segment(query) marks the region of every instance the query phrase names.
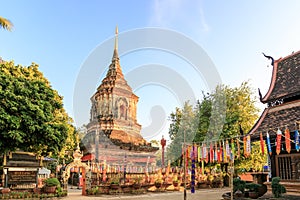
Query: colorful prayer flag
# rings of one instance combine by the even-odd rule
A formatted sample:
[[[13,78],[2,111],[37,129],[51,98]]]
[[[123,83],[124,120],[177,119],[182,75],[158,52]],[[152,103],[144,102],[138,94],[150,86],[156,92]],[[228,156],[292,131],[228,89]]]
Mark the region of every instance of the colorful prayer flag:
[[[299,134],[298,130],[295,130],[295,134],[294,132],[295,136],[295,148],[297,151],[298,153],[300,148],[299,141]]]
[[[210,163],[213,163],[214,161],[214,156],[213,145],[214,144],[210,143],[210,154],[209,152],[210,158]]]
[[[220,153],[220,162],[223,162],[223,151],[222,144],[223,143],[219,142],[220,150],[219,155]]]
[[[237,146],[237,158],[240,158],[240,146],[239,139],[236,140]]]
[[[261,149],[262,155],[264,155],[264,144],[263,135],[261,131],[260,135],[260,139]]]
[[[270,157],[272,155],[272,151],[270,141],[269,133],[267,131],[267,144]]]
[[[290,132],[288,128],[286,128],[285,131],[285,136],[286,150],[289,154],[291,150]]]
[[[251,153],[251,139],[250,135],[248,135],[244,137],[244,155],[247,159],[250,155]]]
[[[224,140],[223,142],[223,159],[224,163],[227,163],[227,150]]]
[[[281,143],[282,133],[280,129],[277,130],[276,146],[276,154],[279,155],[281,150]]]
[[[198,146],[198,162],[200,162],[202,158],[201,151],[201,146]]]
[[[234,139],[231,139],[231,152],[232,158],[230,159],[234,159],[235,157],[235,146]]]

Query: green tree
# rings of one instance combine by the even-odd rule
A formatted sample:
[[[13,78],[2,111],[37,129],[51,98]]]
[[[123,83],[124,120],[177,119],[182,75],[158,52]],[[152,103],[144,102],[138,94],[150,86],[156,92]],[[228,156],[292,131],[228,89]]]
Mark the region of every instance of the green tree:
[[[230,88],[229,86],[221,85],[217,86],[215,91],[211,94],[204,96],[203,100],[196,106],[198,118],[198,127],[197,134],[195,140],[198,142],[205,138],[207,140],[215,140],[233,137],[237,136],[241,134],[246,134],[251,128],[255,122],[258,117],[258,113],[259,109],[255,107],[255,102],[253,92],[248,82],[244,82],[238,87]],[[243,133],[240,133],[242,129]]]
[[[48,154],[58,155],[63,151],[67,143],[72,143],[72,138],[74,138],[74,130],[70,122],[71,118],[68,116],[63,107],[62,98],[51,86],[49,82],[38,69],[38,65],[34,63],[27,67],[24,67],[19,65],[15,66],[13,62],[5,62],[0,63],[0,152],[14,151],[18,149],[37,153],[39,155],[50,155]]]
[[[170,126],[169,133],[169,134],[171,141],[170,145],[167,148],[167,157],[173,164],[178,164],[179,159],[180,159],[182,151],[182,146],[184,143],[184,138],[187,145],[188,144],[192,143],[195,136],[196,131],[195,120],[195,112],[192,106],[188,101],[184,105],[183,109],[176,108],[176,109],[175,113],[171,113],[170,119],[172,122]]]
[[[0,28],[7,29],[5,30],[11,31],[11,30],[13,27],[13,25],[11,21],[7,19],[0,16]]]
[[[194,109],[187,103],[185,104],[183,109],[177,108],[174,113],[171,113],[170,118],[171,122],[169,130],[169,134],[171,141],[170,145],[168,147],[168,155],[173,162],[181,153],[180,151],[183,140],[183,129],[188,133],[187,142],[189,143],[216,140],[234,137],[245,134],[250,130],[258,116],[258,110],[255,106],[255,102],[252,90],[248,82],[243,82],[241,86],[232,88],[224,85],[219,85],[210,95],[209,93],[203,94],[203,99],[197,103]],[[184,115],[186,120],[183,123]],[[240,130],[244,130],[242,134]]]
[[[155,153],[156,159],[156,166],[159,166],[159,168],[162,164],[162,149],[160,143],[160,141],[156,140],[151,140],[150,142],[152,146],[157,147],[160,149]]]

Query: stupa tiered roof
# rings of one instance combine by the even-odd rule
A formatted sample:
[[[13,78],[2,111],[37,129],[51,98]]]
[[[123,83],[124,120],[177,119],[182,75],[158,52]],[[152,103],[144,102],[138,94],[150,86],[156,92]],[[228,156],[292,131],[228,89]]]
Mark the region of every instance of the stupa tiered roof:
[[[92,107],[90,113],[90,122],[87,126],[88,132],[84,140],[88,147],[87,152],[96,154],[97,145],[101,147],[100,153],[106,152],[107,160],[120,160],[124,156],[125,152],[120,153],[120,150],[133,152],[137,152],[135,160],[146,162],[149,156],[151,161],[155,157],[154,153],[159,149],[157,147],[153,147],[141,136],[141,126],[137,121],[136,112],[137,114],[137,105],[139,97],[134,94],[131,87],[128,84],[123,74],[118,53],[118,31],[116,28],[116,33],[114,50],[112,60],[106,75],[95,93],[91,98]],[[98,159],[102,158],[99,152]]]

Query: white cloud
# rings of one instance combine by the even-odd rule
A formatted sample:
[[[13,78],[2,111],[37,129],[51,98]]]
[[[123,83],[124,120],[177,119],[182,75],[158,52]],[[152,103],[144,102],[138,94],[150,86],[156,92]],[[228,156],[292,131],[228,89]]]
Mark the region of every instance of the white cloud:
[[[208,32],[210,29],[208,24],[206,20],[202,1],[186,0],[155,0],[152,6],[152,10],[150,18],[150,26],[159,26],[163,27],[181,29],[182,33],[184,29],[188,30],[193,29],[197,32],[199,31],[204,32]]]

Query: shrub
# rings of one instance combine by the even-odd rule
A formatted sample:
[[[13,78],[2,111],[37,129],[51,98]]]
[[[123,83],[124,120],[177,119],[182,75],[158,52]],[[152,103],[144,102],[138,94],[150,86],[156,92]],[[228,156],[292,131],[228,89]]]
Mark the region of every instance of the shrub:
[[[244,193],[246,183],[244,182],[246,181],[244,181],[239,178],[234,178],[233,181],[233,188],[235,193],[238,189],[239,190],[243,193]]]
[[[110,183],[113,184],[119,184],[120,182],[119,178],[118,177],[114,177],[112,178]]]
[[[49,178],[44,181],[46,186],[50,187],[53,186],[60,186],[60,182],[59,181],[57,178]]]
[[[272,180],[272,185],[271,183],[272,190],[272,194],[273,194],[275,198],[277,198],[281,197],[283,193],[286,193],[286,188],[278,182],[280,182],[280,177],[273,177]]]
[[[245,186],[246,189],[249,189],[249,191],[258,192],[259,187],[261,187],[261,185],[260,184],[252,183],[247,183]]]

